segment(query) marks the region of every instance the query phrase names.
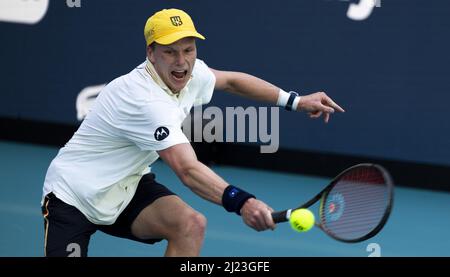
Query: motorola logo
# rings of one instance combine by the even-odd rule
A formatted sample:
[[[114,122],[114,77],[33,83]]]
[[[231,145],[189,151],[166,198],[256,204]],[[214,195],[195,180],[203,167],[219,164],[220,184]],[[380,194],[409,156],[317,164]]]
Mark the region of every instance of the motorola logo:
[[[169,136],[169,132],[168,128],[164,127],[158,127],[155,132],[154,135],[154,136],[157,141],[161,141],[168,137]]]

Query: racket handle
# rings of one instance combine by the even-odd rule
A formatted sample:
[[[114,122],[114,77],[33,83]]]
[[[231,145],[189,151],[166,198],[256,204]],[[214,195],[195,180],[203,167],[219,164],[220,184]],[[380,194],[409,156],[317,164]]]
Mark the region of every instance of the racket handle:
[[[272,217],[274,222],[277,223],[285,222],[289,220],[287,215],[289,210],[285,210],[285,211],[276,212],[272,213]]]

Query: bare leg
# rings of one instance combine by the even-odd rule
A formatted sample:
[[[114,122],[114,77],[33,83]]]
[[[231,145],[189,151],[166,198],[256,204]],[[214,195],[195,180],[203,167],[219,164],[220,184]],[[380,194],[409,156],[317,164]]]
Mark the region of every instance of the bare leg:
[[[199,256],[203,242],[206,225],[206,218],[185,203],[177,196],[172,195],[159,198],[142,210],[133,223],[131,229],[133,234],[139,238],[143,239],[158,238],[164,238],[168,240],[168,245],[164,256]]]

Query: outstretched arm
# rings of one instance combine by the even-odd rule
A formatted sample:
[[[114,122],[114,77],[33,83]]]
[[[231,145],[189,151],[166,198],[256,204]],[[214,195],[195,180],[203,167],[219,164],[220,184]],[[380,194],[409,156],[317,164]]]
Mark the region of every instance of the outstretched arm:
[[[261,79],[248,74],[239,72],[223,71],[217,70],[210,68],[216,78],[215,88],[219,90],[227,91],[241,96],[250,98],[254,100],[267,102],[273,104],[285,106],[289,95],[276,86]],[[308,112],[311,118],[319,118],[323,113],[325,122],[328,122],[330,114],[336,111],[343,112],[345,111],[323,92],[317,92],[315,93],[299,97],[294,103],[295,109],[298,111],[303,111]]]
[[[159,156],[170,166],[184,184],[188,187],[195,193],[205,199],[217,204],[222,205],[222,198],[225,190],[229,185],[227,182],[202,163],[198,161],[195,153],[190,144],[182,143],[157,152]],[[244,202],[240,210],[241,214],[245,223],[256,230],[260,231],[268,229],[274,229],[275,225],[272,219],[271,213],[274,210],[261,201],[254,198],[250,198]]]

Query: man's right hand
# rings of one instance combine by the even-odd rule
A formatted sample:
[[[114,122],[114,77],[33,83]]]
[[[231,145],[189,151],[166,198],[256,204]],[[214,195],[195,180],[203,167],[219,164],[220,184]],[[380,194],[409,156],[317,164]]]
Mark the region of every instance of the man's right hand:
[[[263,231],[269,229],[274,230],[276,227],[271,214],[274,210],[263,202],[254,198],[249,198],[242,207],[240,212],[244,222],[249,226],[258,231]]]
[[[330,114],[336,111],[346,112],[328,96],[323,92],[317,92],[312,94],[302,96],[297,107],[297,111],[304,111],[308,112],[309,116],[312,118],[317,118],[324,114],[324,121],[327,123],[329,120]]]

